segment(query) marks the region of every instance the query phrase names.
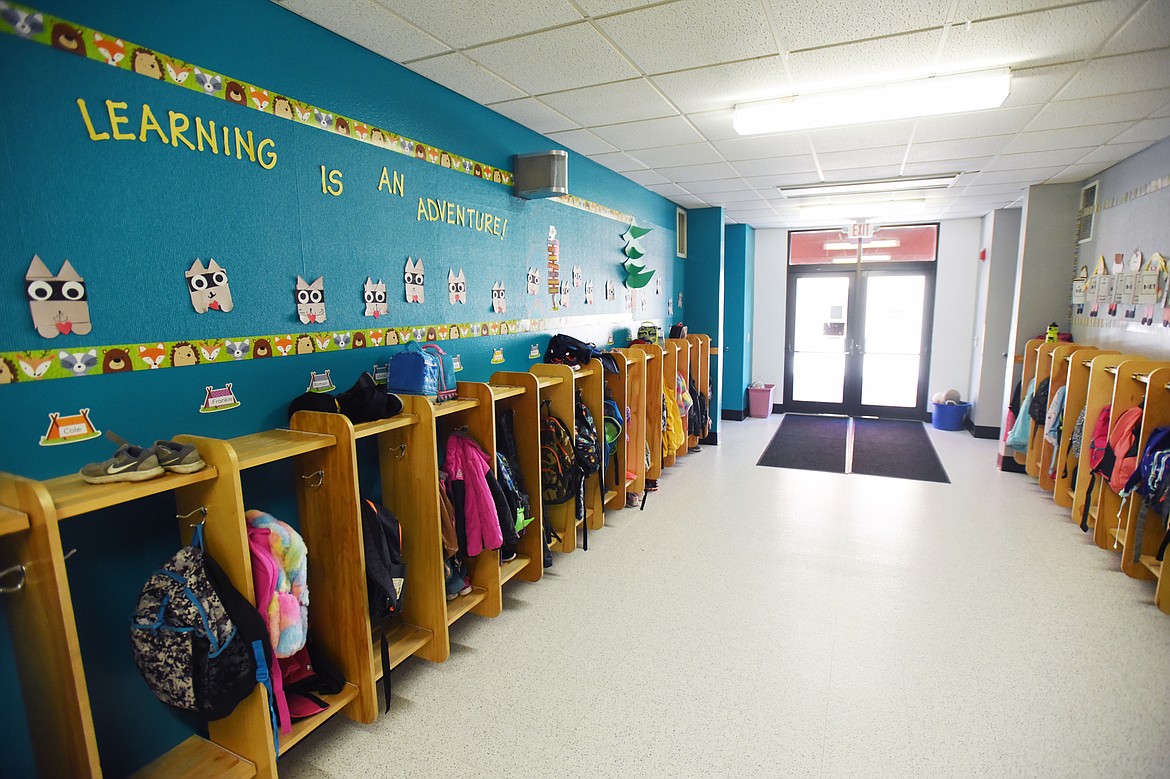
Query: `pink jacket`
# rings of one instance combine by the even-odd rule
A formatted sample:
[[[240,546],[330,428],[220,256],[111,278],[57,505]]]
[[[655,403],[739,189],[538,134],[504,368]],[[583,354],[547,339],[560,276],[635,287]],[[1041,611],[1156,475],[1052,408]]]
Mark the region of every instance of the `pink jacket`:
[[[496,507],[486,480],[486,475],[490,468],[486,454],[475,441],[464,435],[454,434],[448,438],[444,470],[452,482],[463,481],[465,493],[464,513],[467,543],[467,555],[474,557],[485,549],[498,549],[503,543]]]

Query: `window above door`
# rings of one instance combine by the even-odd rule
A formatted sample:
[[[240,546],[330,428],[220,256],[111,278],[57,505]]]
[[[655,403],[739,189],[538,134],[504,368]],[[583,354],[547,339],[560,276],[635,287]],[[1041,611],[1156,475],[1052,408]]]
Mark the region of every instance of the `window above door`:
[[[878,227],[871,238],[850,239],[845,231],[836,229],[793,231],[789,233],[789,265],[825,265],[838,266],[879,263],[936,262],[939,224],[919,225],[889,226]]]

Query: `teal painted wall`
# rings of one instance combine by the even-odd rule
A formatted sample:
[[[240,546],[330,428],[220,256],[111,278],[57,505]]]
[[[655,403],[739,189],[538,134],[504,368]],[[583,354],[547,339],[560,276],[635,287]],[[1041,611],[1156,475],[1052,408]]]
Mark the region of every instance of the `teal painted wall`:
[[[621,346],[640,320],[666,321],[666,299],[684,291],[684,262],[674,257],[674,204],[575,153],[570,153],[570,192],[631,215],[654,230],[642,240],[647,264],[664,279],[661,296],[652,280],[630,311],[623,302],[622,223],[557,203],[516,199],[507,187],[111,67],[0,33],[0,72],[5,73],[5,111],[0,114],[0,214],[0,262],[8,280],[0,290],[0,352],[70,353],[119,344],[308,333],[327,338],[334,329],[565,317],[543,331],[447,342],[462,358],[461,380],[486,380],[494,370],[527,370],[531,345],[543,351],[550,331],[567,331],[602,344],[611,334]],[[496,167],[512,168],[512,154],[558,148],[557,144],[263,0],[146,4],[124,0],[56,0],[38,9],[200,66]],[[15,371],[18,383],[0,388],[8,408],[0,469],[35,478],[55,477],[109,456],[113,446],[103,438],[54,448],[38,446],[52,412],[72,413],[87,407],[96,426],[144,444],[182,432],[228,438],[284,424],[286,403],[306,388],[310,372],[329,370],[340,389],[392,353],[392,347],[336,350],[315,354],[157,370],[34,381]],[[62,524],[63,543],[80,551],[68,565],[104,768],[108,777],[128,774],[189,734],[196,725],[167,711],[142,684],[130,659],[125,626],[141,581],[178,546],[172,505],[162,498]],[[166,125],[170,110],[272,139],[278,158],[273,169],[160,141],[91,141],[75,101],[85,99],[97,132],[109,129],[103,101],[124,101],[135,133],[143,103]],[[85,279],[93,332],[45,339],[34,332],[23,282],[34,253],[55,272],[67,258]],[[227,270],[235,306],[231,313],[194,313],[183,274],[196,258],[214,258]],[[419,197],[450,200],[509,220],[504,239],[416,218]],[[572,307],[554,313],[545,289],[548,227],[557,227],[563,278],[578,264],[594,286],[594,306],[583,306],[583,288],[571,290]],[[323,325],[303,325],[295,318],[294,286],[296,276],[324,276],[327,319]],[[249,505],[292,514],[288,474],[273,471],[245,484]],[[2,775],[29,765],[25,724],[8,705],[0,715],[6,748]],[[426,304],[406,305],[401,274],[407,257],[422,258],[426,271]],[[362,284],[368,275],[387,282],[389,315],[376,322],[363,316]],[[241,407],[218,414],[198,414],[205,387],[232,383]],[[8,625],[0,621],[0,691],[15,689]],[[469,303],[452,307],[447,297],[447,268],[465,269]],[[320,166],[343,171],[344,192],[337,198],[321,193]],[[382,166],[405,177],[404,197],[376,190]],[[507,288],[507,313],[492,314],[490,288],[499,281]],[[528,266],[542,269],[539,295],[524,294]],[[615,282],[616,300],[605,301],[605,281]],[[503,348],[504,364],[489,362],[496,348]]]
[[[724,327],[721,357],[724,366],[723,383],[723,408],[740,412],[746,409],[746,389],[752,380],[752,350],[750,340],[753,325],[754,303],[754,277],[755,231],[750,225],[728,225],[725,230],[725,262]]]
[[[724,299],[724,232],[722,207],[714,207],[688,211],[688,255],[685,282],[686,315],[683,319],[691,333],[704,333],[712,338],[712,347],[723,345]],[[710,369],[712,396],[710,407],[711,429],[717,432],[721,414],[723,390],[722,385],[723,359],[714,358]]]

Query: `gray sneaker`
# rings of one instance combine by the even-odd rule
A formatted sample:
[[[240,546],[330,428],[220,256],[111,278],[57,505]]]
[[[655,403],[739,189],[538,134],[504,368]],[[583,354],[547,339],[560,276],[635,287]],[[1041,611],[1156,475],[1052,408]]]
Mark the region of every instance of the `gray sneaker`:
[[[92,463],[83,467],[79,473],[86,483],[99,484],[117,482],[134,482],[152,479],[165,474],[153,449],[146,449],[128,444],[124,444],[118,448],[113,457],[100,463]]]
[[[160,440],[155,442],[153,449],[157,456],[159,465],[167,471],[184,474],[192,473],[203,469],[206,465],[193,445],[180,443],[173,441]]]

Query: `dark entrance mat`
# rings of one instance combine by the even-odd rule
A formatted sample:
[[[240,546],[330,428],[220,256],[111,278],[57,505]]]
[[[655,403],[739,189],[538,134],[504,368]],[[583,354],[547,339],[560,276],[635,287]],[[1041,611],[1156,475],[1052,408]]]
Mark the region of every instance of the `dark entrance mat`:
[[[933,482],[951,483],[922,423],[914,421],[865,419],[857,418],[855,422],[853,449],[852,472],[873,475]]]
[[[848,423],[848,418],[789,414],[785,415],[780,427],[758,461],[757,465],[784,468],[844,473]]]

